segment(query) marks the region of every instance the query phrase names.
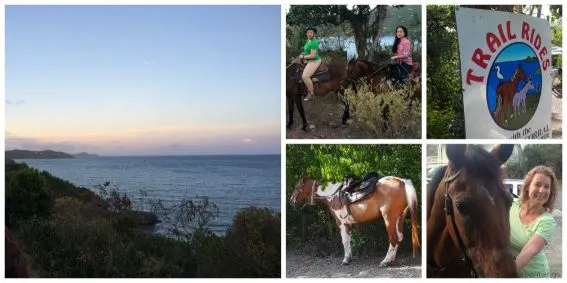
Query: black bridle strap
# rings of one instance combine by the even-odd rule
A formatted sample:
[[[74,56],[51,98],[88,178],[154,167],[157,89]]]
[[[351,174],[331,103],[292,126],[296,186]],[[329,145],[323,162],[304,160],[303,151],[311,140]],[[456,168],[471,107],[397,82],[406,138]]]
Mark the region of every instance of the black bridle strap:
[[[471,275],[476,278],[478,276],[471,259],[463,242],[461,237],[457,226],[455,221],[455,217],[453,209],[453,204],[448,190],[449,184],[456,180],[463,170],[461,169],[453,175],[448,177],[444,181],[445,185],[444,204],[444,209],[446,217],[452,225],[454,231],[457,238],[457,243],[460,249],[464,256],[465,266],[468,266],[471,270]]]

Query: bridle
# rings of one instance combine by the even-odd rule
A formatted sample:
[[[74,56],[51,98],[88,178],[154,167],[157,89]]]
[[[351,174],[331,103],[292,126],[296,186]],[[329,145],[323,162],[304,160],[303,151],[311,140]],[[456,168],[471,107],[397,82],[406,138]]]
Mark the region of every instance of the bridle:
[[[476,271],[464,244],[462,240],[457,226],[455,222],[455,217],[453,207],[453,202],[449,193],[448,189],[450,184],[458,178],[462,171],[462,168],[454,174],[448,177],[443,180],[445,184],[444,203],[444,210],[448,225],[450,222],[452,226],[457,238],[457,243],[461,252],[463,253],[463,258],[460,260],[463,260],[466,267],[470,268],[471,272],[470,273],[473,278],[478,278],[478,275]]]
[[[311,193],[309,202],[305,202],[299,209],[302,209],[309,204],[311,206],[315,204],[315,189],[319,184],[320,186],[320,182],[316,180],[313,180],[313,183],[311,189]],[[302,186],[300,191],[299,192],[303,194],[303,186]]]

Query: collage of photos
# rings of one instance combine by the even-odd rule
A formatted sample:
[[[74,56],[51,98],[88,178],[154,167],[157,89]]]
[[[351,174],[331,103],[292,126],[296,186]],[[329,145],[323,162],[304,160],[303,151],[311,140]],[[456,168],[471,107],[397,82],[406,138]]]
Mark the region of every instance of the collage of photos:
[[[269,0],[257,4],[195,3],[188,0],[170,6],[157,3],[113,5],[103,4],[3,4],[0,23],[4,31],[4,167],[5,180],[1,190],[4,215],[4,278],[249,278],[309,281],[322,278],[340,278],[354,283],[359,278],[391,278],[433,281],[439,278],[563,278],[562,221],[563,138],[562,133],[562,5],[557,3],[532,4],[470,5],[430,3],[426,0],[414,4],[370,3],[316,3]]]

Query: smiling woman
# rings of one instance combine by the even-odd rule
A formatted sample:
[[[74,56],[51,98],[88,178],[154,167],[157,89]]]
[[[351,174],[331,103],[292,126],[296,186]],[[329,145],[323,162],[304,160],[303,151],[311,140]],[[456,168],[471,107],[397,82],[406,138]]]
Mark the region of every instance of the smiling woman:
[[[479,277],[484,278],[515,277],[561,277],[562,259],[560,252],[562,248],[560,180],[555,177],[562,175],[562,146],[534,144],[525,145],[501,144],[466,145],[443,144],[428,146],[427,167],[432,168],[427,191],[427,219],[428,277],[459,278]]]
[[[522,277],[551,277],[548,261],[543,250],[551,241],[555,232],[556,222],[552,215],[558,188],[557,179],[554,173],[550,168],[543,166],[538,166],[529,171],[524,181],[519,198],[512,206],[510,213],[511,243],[516,260],[517,267]]]

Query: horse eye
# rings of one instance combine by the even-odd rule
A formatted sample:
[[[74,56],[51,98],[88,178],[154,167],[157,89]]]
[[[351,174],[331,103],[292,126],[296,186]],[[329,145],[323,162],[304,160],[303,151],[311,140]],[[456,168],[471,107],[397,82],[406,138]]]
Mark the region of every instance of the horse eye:
[[[465,200],[457,202],[456,207],[457,205],[457,209],[461,215],[468,215],[472,213],[474,209],[474,204],[472,201],[468,200]]]

